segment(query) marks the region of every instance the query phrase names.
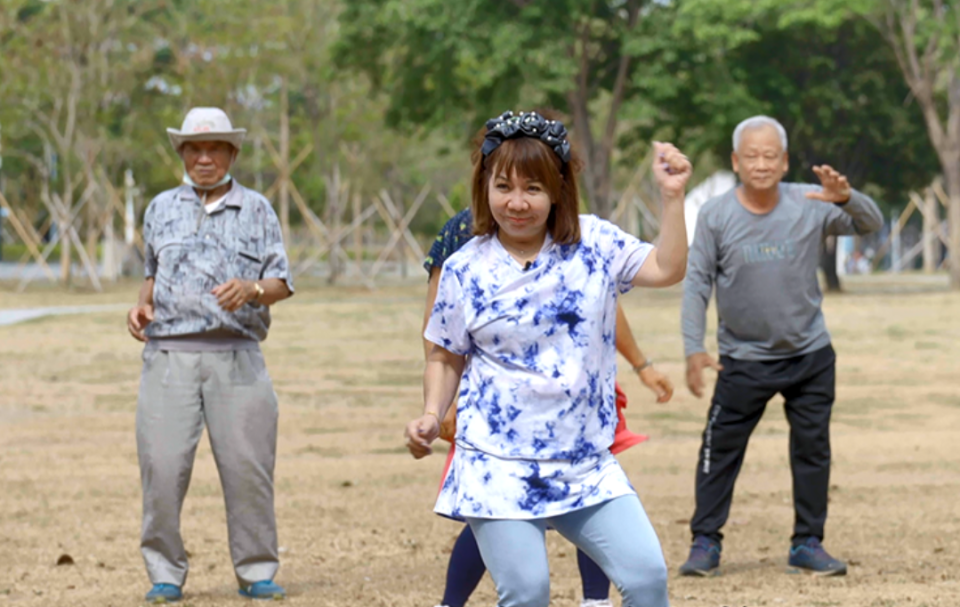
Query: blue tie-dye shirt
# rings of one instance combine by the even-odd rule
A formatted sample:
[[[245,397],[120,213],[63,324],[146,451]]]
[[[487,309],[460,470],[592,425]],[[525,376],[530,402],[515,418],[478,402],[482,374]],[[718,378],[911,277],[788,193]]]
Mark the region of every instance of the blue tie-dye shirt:
[[[631,281],[653,248],[596,216],[584,215],[581,219],[581,243],[557,246],[548,236],[534,264],[526,271],[502,246],[496,236],[476,237],[444,262],[434,307],[425,333],[425,338],[457,354],[469,355],[458,406],[457,431],[458,454],[443,491],[454,490],[460,497],[443,496],[452,506],[437,511],[456,516],[516,517],[519,513],[557,514],[556,501],[562,502],[561,510],[587,506],[575,487],[588,483],[590,495],[614,497],[590,484],[592,474],[616,464],[609,452],[617,422],[614,384],[616,372],[616,297],[631,288]],[[582,466],[589,474],[564,481],[549,491],[536,488],[550,475],[557,479]],[[515,462],[503,482],[492,482],[504,469],[504,459]],[[475,483],[500,486],[496,492],[482,491]],[[515,497],[486,499],[492,494],[506,491]],[[549,497],[546,504],[530,499],[533,494]],[[501,463],[488,466],[490,455]]]

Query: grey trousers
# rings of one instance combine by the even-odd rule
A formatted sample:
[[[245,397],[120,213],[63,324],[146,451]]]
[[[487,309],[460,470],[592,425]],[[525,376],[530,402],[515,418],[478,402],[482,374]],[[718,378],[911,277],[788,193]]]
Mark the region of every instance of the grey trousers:
[[[145,349],[136,420],[137,442],[143,494],[141,549],[151,584],[166,583],[183,587],[189,569],[180,530],[180,514],[191,476],[196,449],[206,423],[225,498],[230,549],[238,583],[244,586],[263,580],[272,580],[279,566],[274,504],[273,477],[276,455],[278,404],[260,349],[205,352],[170,351]]]

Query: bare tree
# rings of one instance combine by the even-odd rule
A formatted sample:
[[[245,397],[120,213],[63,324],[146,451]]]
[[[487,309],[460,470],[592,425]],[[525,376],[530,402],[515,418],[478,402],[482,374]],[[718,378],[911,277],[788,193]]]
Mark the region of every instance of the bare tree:
[[[66,283],[71,279],[71,249],[75,247],[92,283],[98,285],[95,262],[96,246],[104,221],[111,216],[105,213],[105,188],[98,180],[109,172],[101,170],[107,161],[103,152],[109,139],[104,123],[115,114],[129,114],[130,95],[137,85],[137,74],[152,58],[154,52],[145,13],[157,9],[157,1],[135,2],[131,0],[90,0],[86,2],[53,2],[36,5],[29,13],[20,12],[9,24],[9,35],[4,39],[5,78],[9,78],[19,97],[17,116],[22,136],[42,142],[43,154],[27,151],[30,145],[23,145],[18,153],[29,160],[34,167],[43,167],[44,188],[41,200],[50,213],[60,244],[60,280]],[[137,143],[129,142],[124,149],[113,149],[113,161],[127,162]],[[78,231],[86,229],[87,244],[82,243]]]

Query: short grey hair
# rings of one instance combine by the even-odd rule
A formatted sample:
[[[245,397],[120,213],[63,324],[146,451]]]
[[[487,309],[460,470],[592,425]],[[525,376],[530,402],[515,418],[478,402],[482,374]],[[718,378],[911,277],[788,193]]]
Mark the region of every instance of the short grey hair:
[[[734,131],[732,139],[734,152],[738,151],[742,138],[743,132],[749,129],[754,129],[766,126],[770,126],[775,128],[779,136],[783,151],[788,151],[788,140],[786,132],[781,123],[775,119],[771,117],[763,115],[757,115],[744,120],[738,124]]]

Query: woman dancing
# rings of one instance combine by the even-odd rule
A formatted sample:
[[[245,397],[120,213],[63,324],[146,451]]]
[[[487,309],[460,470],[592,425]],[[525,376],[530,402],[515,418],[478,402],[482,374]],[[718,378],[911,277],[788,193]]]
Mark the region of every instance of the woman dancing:
[[[475,539],[467,524],[455,542],[449,558],[442,602],[436,607],[464,607],[477,587],[486,570]],[[428,290],[423,327],[425,331],[434,304],[442,266],[446,259],[473,238],[472,227],[472,211],[468,208],[458,213],[443,225],[423,265],[429,275]],[[617,303],[616,351],[624,357],[643,384],[655,394],[658,403],[669,402],[674,389],[668,377],[657,369],[639,348],[622,307]],[[581,607],[613,607],[610,597],[610,581],[599,567],[578,548],[576,554],[582,589]],[[623,412],[627,404],[626,394],[615,384],[618,422],[610,452],[615,455],[647,439],[645,435],[637,434],[628,430]],[[454,403],[448,410],[441,427],[440,438],[451,443],[443,473],[444,478],[457,449],[454,440],[456,421],[456,407]],[[424,338],[425,355],[428,356],[433,344]]]
[[[666,287],[682,279],[687,260],[683,215],[684,188],[692,170],[689,162],[673,145],[655,143],[655,176],[664,201],[661,244],[656,248],[629,235],[612,224],[589,215],[580,216],[574,158],[563,125],[532,112],[515,116],[510,112],[489,121],[482,146],[475,156],[471,201],[477,237],[445,261],[425,337],[433,343],[424,374],[425,414],[406,425],[407,445],[415,458],[426,456],[466,371],[457,411],[457,448],[434,511],[468,521],[496,585],[501,607],[544,606],[549,604],[549,576],[543,532],[550,524],[597,563],[618,588],[627,607],[667,606],[666,570],[659,541],[629,481],[609,451],[617,421],[614,384],[617,295],[635,286]]]

